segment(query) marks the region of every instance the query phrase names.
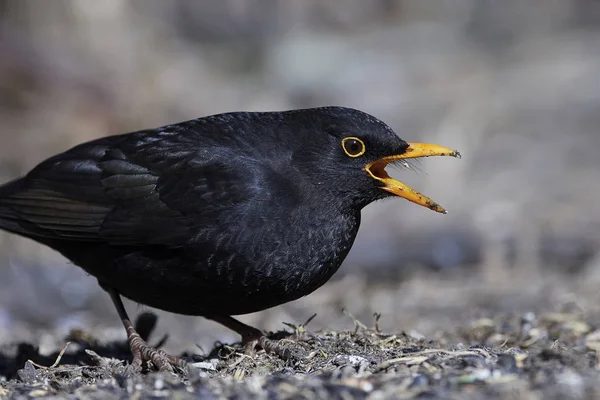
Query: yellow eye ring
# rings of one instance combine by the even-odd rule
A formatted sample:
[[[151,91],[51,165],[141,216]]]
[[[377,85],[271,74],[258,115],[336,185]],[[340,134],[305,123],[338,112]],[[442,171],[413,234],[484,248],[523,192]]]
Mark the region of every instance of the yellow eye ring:
[[[360,139],[356,137],[346,137],[342,139],[342,147],[345,153],[350,157],[355,158],[360,156],[365,153],[366,149],[364,142]]]

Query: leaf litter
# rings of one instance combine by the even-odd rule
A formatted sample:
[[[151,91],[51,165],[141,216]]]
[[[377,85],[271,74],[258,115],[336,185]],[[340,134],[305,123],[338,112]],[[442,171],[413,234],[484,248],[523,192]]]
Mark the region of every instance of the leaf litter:
[[[41,356],[31,344],[16,344],[0,348],[0,375],[6,377],[0,383],[0,397],[26,399],[53,396],[82,399],[126,397],[147,398],[167,397],[186,398],[237,398],[260,399],[298,398],[305,399],[334,398],[394,399],[459,397],[464,398],[497,398],[592,397],[600,395],[599,364],[600,330],[588,323],[580,313],[556,313],[512,315],[505,314],[490,318],[476,319],[456,330],[442,333],[432,340],[415,332],[382,333],[378,328],[379,315],[373,329],[346,312],[349,322],[347,331],[327,331],[310,332],[305,325],[290,326],[291,332],[277,332],[274,336],[294,335],[289,341],[292,356],[287,361],[259,350],[251,355],[244,354],[241,345],[217,345],[209,355],[183,354],[189,361],[187,370],[178,375],[153,372],[137,374],[127,369],[127,346],[125,342],[101,344],[89,333],[79,331],[68,336],[71,344],[48,356]],[[153,328],[151,323],[145,336],[149,336]]]

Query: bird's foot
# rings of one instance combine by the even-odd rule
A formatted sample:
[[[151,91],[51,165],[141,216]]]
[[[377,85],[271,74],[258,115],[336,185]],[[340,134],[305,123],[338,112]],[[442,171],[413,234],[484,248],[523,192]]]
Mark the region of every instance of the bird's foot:
[[[242,337],[242,343],[245,349],[245,354],[249,355],[253,355],[257,347],[261,348],[267,353],[275,355],[285,361],[296,359],[300,357],[301,350],[299,344],[306,340],[306,332],[302,329],[304,325],[300,325],[294,333],[284,332],[279,332],[274,335],[279,337],[277,339],[269,337],[258,329],[253,328],[245,333]]]
[[[302,358],[297,345],[304,340],[304,336],[305,332],[303,328],[306,324],[295,327],[294,325],[295,333],[283,332],[283,337],[279,334],[277,339],[269,338],[265,333],[258,329],[243,323],[229,316],[210,316],[209,318],[235,331],[241,335],[245,354],[252,356],[258,346],[266,352],[277,356],[285,361]]]
[[[296,358],[295,356],[294,345],[296,341],[287,338],[281,339],[271,339],[263,334],[259,337],[252,340],[242,342],[246,355],[253,355],[255,352],[257,347],[259,346],[267,353],[275,355],[286,361]]]
[[[165,371],[175,373],[175,368],[181,370],[185,370],[186,366],[186,362],[180,358],[170,355],[162,350],[149,346],[146,342],[136,331],[129,321],[129,326],[126,326],[128,339],[133,357],[131,368],[137,372],[141,371],[144,365],[151,361],[154,367],[160,371]]]

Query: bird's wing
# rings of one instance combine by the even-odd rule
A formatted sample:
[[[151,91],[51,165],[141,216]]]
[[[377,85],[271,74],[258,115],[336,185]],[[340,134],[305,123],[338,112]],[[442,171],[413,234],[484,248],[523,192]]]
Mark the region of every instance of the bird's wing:
[[[120,245],[160,244],[170,246],[181,246],[205,229],[216,225],[227,210],[252,197],[255,191],[251,183],[252,177],[228,154],[223,154],[223,147],[213,144],[201,145],[197,137],[153,130],[106,138],[84,144],[44,161],[25,177],[0,188],[0,227],[29,237],[64,240],[102,242]]]

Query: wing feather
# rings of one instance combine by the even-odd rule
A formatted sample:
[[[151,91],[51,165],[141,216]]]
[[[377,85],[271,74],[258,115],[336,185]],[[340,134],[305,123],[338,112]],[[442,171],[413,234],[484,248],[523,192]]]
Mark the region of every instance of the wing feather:
[[[190,137],[181,132],[173,134],[162,129],[110,137],[83,144],[43,162],[25,177],[0,188],[0,227],[29,237],[62,240],[103,242],[119,245],[157,244],[174,247],[182,246],[197,234],[200,229],[218,224],[217,209],[225,209],[245,201],[254,195],[250,174],[228,161],[235,157],[230,153],[224,153],[208,139],[195,135],[196,141],[192,144]]]

